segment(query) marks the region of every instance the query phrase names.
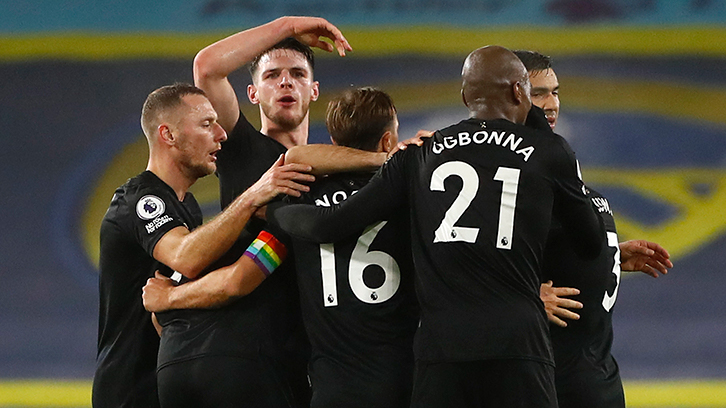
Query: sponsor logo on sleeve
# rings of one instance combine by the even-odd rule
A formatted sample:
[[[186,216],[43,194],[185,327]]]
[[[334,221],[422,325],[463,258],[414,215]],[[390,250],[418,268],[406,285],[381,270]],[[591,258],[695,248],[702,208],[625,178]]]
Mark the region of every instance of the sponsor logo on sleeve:
[[[165,209],[165,204],[163,200],[156,196],[150,195],[146,195],[140,199],[137,203],[136,208],[137,215],[144,220],[150,220],[155,218],[164,213]]]

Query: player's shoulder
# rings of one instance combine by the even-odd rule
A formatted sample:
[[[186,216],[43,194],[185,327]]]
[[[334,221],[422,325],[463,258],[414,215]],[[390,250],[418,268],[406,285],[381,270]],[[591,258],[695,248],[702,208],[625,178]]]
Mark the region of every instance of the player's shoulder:
[[[285,151],[286,149],[282,144],[272,138],[267,136],[261,132],[251,124],[244,114],[240,112],[240,117],[232,130],[228,134],[228,138],[223,144],[222,152],[224,152],[224,146],[237,146],[238,149],[248,149],[260,145],[280,153]]]
[[[429,139],[440,141],[445,137],[459,132],[465,130],[470,130],[475,129],[481,126],[482,122],[486,122],[485,121],[469,118],[470,119],[465,119],[446,127],[440,129],[434,132],[433,136]]]
[[[302,196],[300,202],[327,207],[340,204],[354,194],[368,183],[375,173],[357,172],[342,173],[332,174],[315,182],[310,186],[311,190]]]
[[[165,183],[150,171],[145,171],[140,174],[131,178],[124,184],[116,189],[111,204],[111,208],[117,208],[116,213],[120,216],[133,213],[137,214],[141,219],[153,219],[158,215],[163,214],[168,207],[174,204],[174,200],[178,201],[172,188]]]

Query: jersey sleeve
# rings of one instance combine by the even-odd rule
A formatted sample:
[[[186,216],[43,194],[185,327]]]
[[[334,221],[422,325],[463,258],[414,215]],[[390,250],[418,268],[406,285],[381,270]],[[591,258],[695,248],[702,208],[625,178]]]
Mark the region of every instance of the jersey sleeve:
[[[581,256],[588,259],[595,258],[600,252],[605,235],[604,225],[592,203],[587,196],[579,165],[574,153],[567,142],[562,138],[558,136],[559,159],[555,165],[554,178],[555,192],[553,214],[555,218],[561,224],[569,238],[576,252]]]
[[[293,237],[318,242],[334,242],[345,238],[361,230],[374,222],[386,219],[395,211],[399,210],[407,201],[405,173],[406,175],[405,163],[409,154],[415,148],[409,148],[394,155],[380,170],[372,179],[371,182],[339,206],[335,207],[318,207],[306,204],[296,204],[268,207],[268,221],[279,226]]]
[[[135,194],[128,197],[128,212],[129,227],[137,241],[144,249],[148,255],[153,257],[154,248],[160,239],[168,232],[177,227],[186,225],[181,214],[178,213],[180,207],[174,202],[176,198],[166,193],[147,188],[141,189]]]

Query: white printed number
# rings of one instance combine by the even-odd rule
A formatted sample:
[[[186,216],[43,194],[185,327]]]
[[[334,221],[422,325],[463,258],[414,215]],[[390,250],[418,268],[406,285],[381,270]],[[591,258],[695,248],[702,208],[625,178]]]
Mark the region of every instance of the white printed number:
[[[620,256],[620,252],[617,234],[614,232],[607,232],[607,240],[608,246],[613,247],[616,249],[614,256],[614,262],[612,272],[616,277],[616,284],[612,296],[608,295],[607,290],[605,293],[603,298],[602,305],[606,312],[609,312],[615,303],[617,296],[621,277]]]
[[[348,279],[352,291],[357,298],[363,302],[371,304],[375,304],[384,302],[391,298],[397,291],[400,285],[400,269],[394,258],[385,252],[379,251],[369,251],[370,246],[377,235],[387,222],[383,221],[369,228],[360,236],[352,253],[348,268],[349,272]],[[338,305],[335,262],[334,244],[320,244],[323,299],[325,307],[332,307]],[[369,288],[364,281],[364,269],[371,265],[378,265],[385,273],[385,282],[379,288]]]
[[[434,234],[434,243],[443,242],[462,242],[475,243],[478,236],[479,228],[463,227],[454,225],[468,208],[478,191],[479,183],[479,177],[475,169],[467,163],[459,161],[453,161],[442,164],[433,172],[430,185],[431,191],[445,191],[444,182],[448,177],[453,176],[459,177],[462,181],[462,188],[457,197],[445,214],[444,218]],[[509,250],[511,249],[514,224],[514,218],[519,181],[520,169],[499,167],[493,179],[503,183],[500,203],[497,241],[496,248]]]

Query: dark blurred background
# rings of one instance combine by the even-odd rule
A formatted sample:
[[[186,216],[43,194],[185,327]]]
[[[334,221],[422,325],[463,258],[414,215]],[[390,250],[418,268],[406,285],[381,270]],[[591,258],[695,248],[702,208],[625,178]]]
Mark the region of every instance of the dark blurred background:
[[[642,274],[624,274],[614,314],[614,352],[626,381],[726,380],[726,234],[726,54],[726,3],[714,0],[502,0],[300,0],[80,1],[1,1],[0,21],[0,210],[6,221],[0,244],[0,406],[30,406],[7,396],[10,384],[18,380],[90,380],[94,371],[98,306],[97,280],[98,226],[116,186],[146,168],[146,145],[138,121],[143,100],[152,89],[177,81],[192,81],[191,64],[195,52],[215,40],[284,15],[314,15],[326,17],[344,31],[355,51],[344,58],[319,55],[315,76],[321,84],[322,99],[312,107],[311,143],[327,143],[323,114],[327,99],[348,86],[374,85],[390,92],[399,108],[402,138],[421,129],[436,129],[462,119],[466,114],[459,97],[459,76],[463,60],[472,49],[493,43],[514,49],[533,49],[552,56],[561,85],[561,116],[557,131],[568,139],[582,164],[585,180],[610,198],[622,240],[640,238],[659,242],[671,252],[675,266],[670,274],[655,280]],[[210,176],[193,188],[208,217],[218,211],[216,178]],[[250,78],[244,69],[231,78],[240,91]],[[254,122],[258,111],[244,99],[243,110]]]

